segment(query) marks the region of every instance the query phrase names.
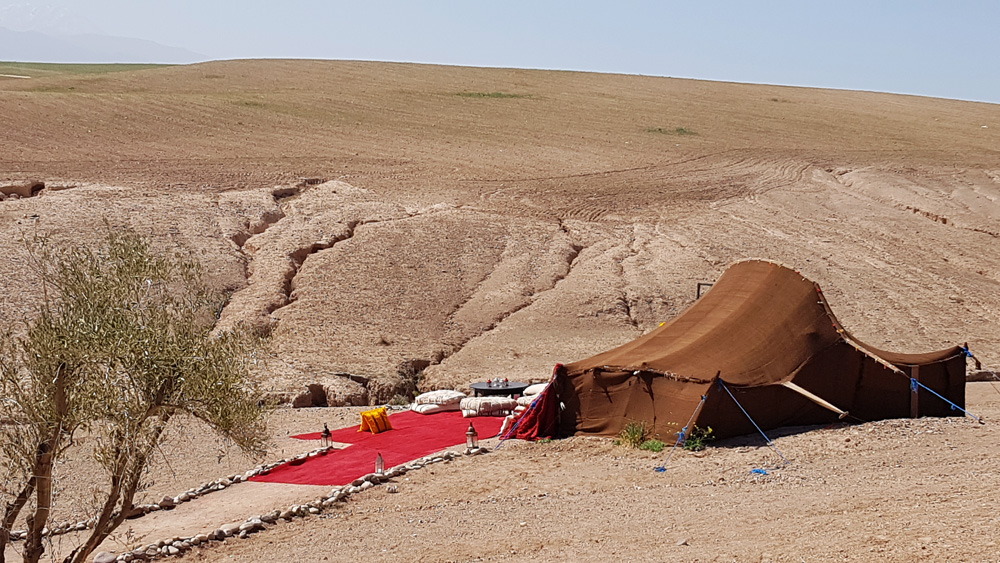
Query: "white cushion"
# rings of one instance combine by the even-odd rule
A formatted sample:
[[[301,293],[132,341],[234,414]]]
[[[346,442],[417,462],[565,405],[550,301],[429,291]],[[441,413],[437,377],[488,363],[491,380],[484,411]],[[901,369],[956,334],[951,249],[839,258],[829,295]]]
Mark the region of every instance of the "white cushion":
[[[460,410],[460,404],[457,402],[454,403],[446,404],[413,404],[410,409],[421,414],[431,414],[439,412],[455,411]]]
[[[469,397],[462,399],[460,405],[464,417],[489,416],[507,416],[517,406],[517,402],[511,398],[495,396],[487,396],[485,397]]]
[[[434,404],[438,405],[453,404],[459,404],[466,396],[464,393],[452,390],[437,390],[418,395],[415,399],[416,404]]]
[[[537,395],[530,396],[522,396],[516,399],[518,405],[526,407],[530,405],[537,397]]]
[[[539,383],[528,386],[524,391],[523,395],[529,396],[536,395],[540,393],[547,387],[548,383]]]

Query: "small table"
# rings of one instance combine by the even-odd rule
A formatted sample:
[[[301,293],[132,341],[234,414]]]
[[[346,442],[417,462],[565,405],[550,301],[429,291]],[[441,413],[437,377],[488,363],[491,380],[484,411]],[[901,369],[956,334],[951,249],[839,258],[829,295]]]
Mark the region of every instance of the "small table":
[[[486,382],[471,383],[471,388],[473,389],[475,396],[520,396],[529,385],[528,383],[518,382],[510,382],[496,386],[492,386]]]

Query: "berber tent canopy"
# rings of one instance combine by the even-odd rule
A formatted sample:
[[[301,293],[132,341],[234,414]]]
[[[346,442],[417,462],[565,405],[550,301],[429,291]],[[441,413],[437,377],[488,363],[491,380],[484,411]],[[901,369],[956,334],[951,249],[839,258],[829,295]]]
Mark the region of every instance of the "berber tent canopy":
[[[690,421],[702,428],[711,427],[719,438],[755,432],[750,416],[764,430],[780,427],[831,423],[846,416],[863,421],[900,417],[961,415],[940,397],[964,408],[965,384],[965,355],[962,346],[924,354],[898,354],[877,349],[854,339],[835,317],[818,286],[796,271],[769,261],[751,260],[733,264],[707,293],[681,315],[633,341],[585,359],[558,367],[546,394],[553,403],[527,420],[516,436],[559,434],[617,435],[629,421],[643,421],[665,440],[679,432]]]

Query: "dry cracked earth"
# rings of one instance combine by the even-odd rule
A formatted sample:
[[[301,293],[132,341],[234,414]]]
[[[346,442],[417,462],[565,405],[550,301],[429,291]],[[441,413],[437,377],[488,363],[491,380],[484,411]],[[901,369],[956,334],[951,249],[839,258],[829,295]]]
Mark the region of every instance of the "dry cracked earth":
[[[713,282],[732,261],[753,257],[776,260],[819,282],[841,321],[856,337],[879,348],[917,353],[965,342],[987,366],[1000,366],[1000,109],[996,105],[895,95],[580,73],[349,62],[231,61],[127,71],[4,66],[33,78],[0,80],[0,317],[5,324],[28,318],[41,297],[21,240],[41,233],[69,243],[97,240],[106,224],[133,227],[166,248],[182,247],[198,255],[216,288],[232,294],[220,323],[249,322],[270,334],[271,359],[255,377],[288,402],[308,384],[321,385],[329,405],[367,405],[417,390],[460,387],[498,374],[513,380],[544,381],[555,363],[579,359],[634,338],[679,313],[694,300],[697,282]],[[348,559],[403,556],[429,560],[521,559],[602,560],[998,560],[996,544],[988,544],[997,479],[994,431],[947,420],[878,423],[868,451],[892,453],[893,472],[862,456],[843,463],[829,450],[865,426],[792,435],[808,465],[778,474],[809,481],[790,492],[772,484],[705,487],[716,471],[730,483],[746,479],[747,467],[735,448],[719,448],[705,458],[684,458],[685,471],[664,481],[643,473],[630,490],[633,474],[653,462],[598,441],[578,439],[552,445],[520,445],[421,474],[402,488],[410,511],[442,510],[444,525],[413,532],[383,492],[351,501],[342,524],[295,523],[288,530],[187,556],[195,560]],[[300,447],[284,438],[324,419],[348,421],[353,410],[279,411],[271,422],[278,449]],[[871,510],[905,513],[918,523],[943,522],[941,532],[901,534],[898,529],[859,536]],[[167,494],[217,468],[215,443],[206,437],[191,453],[191,477],[161,477],[148,494]],[[933,466],[940,474],[930,501],[912,476]],[[952,431],[957,433],[953,465],[930,464]],[[694,515],[690,496],[670,496],[663,486],[713,494]],[[969,405],[996,410],[992,387],[979,387]],[[824,495],[834,495],[844,514],[820,507]],[[448,540],[453,529],[467,529],[465,543]],[[804,537],[796,529],[805,520],[818,532]],[[227,463],[246,469],[254,464],[237,456]],[[699,549],[674,552],[682,538]],[[572,491],[537,500],[536,491]],[[975,477],[966,473],[971,459],[980,464]],[[747,489],[770,491],[765,503]],[[913,427],[929,434],[902,440]]]

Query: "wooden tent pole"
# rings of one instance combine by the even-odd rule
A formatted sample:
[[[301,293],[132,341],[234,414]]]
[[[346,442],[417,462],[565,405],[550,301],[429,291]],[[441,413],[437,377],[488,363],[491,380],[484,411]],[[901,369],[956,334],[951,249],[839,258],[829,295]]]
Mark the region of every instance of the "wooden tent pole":
[[[800,394],[819,405],[838,414],[840,419],[845,418],[849,413],[837,407],[831,403],[791,382],[783,382],[781,385]]]

